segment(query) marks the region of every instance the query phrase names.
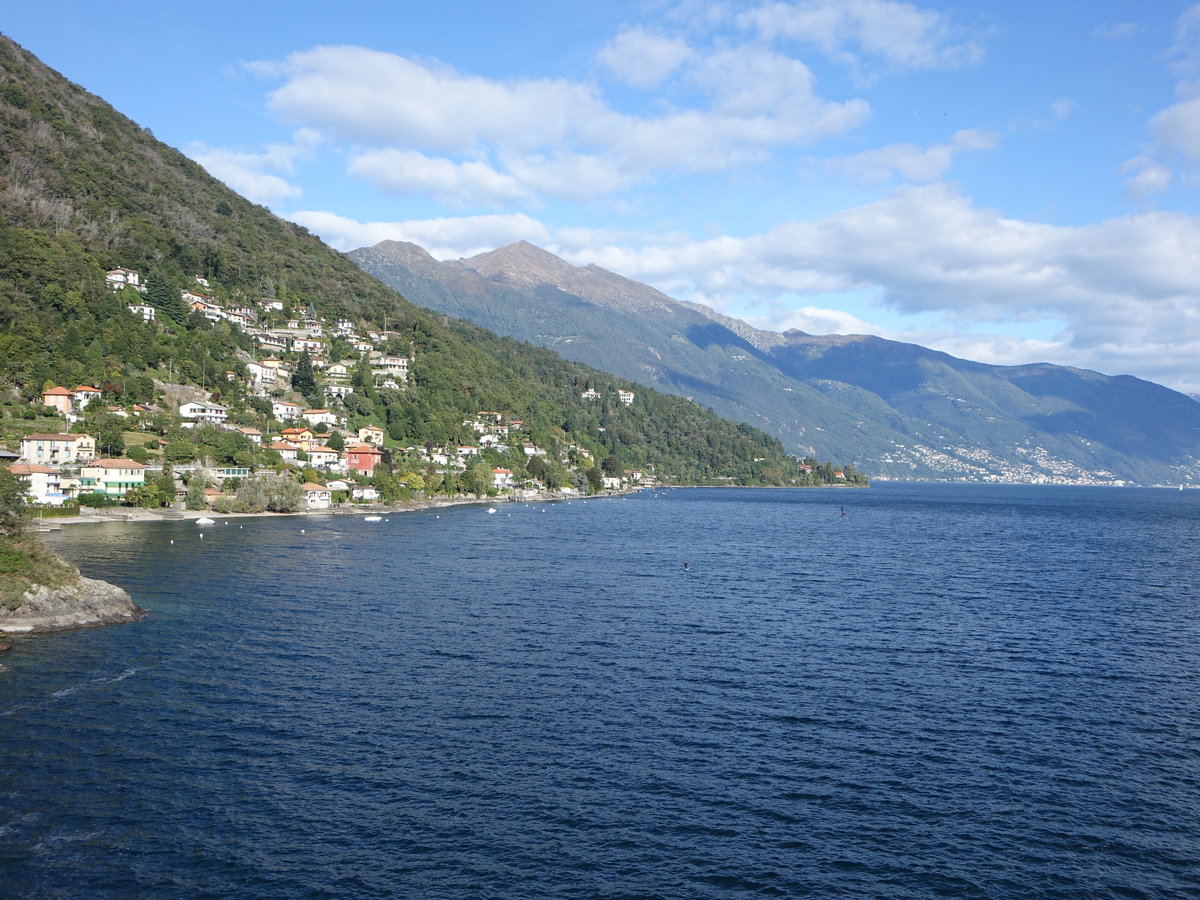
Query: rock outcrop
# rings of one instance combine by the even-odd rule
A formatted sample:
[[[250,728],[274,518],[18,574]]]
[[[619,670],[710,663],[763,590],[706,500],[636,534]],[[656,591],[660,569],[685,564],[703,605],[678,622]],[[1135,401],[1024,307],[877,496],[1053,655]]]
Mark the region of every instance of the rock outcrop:
[[[145,613],[123,589],[104,581],[80,577],[77,581],[56,589],[37,584],[25,592],[20,605],[14,610],[0,609],[0,634],[23,634],[46,633],[86,627],[133,622],[143,617]]]

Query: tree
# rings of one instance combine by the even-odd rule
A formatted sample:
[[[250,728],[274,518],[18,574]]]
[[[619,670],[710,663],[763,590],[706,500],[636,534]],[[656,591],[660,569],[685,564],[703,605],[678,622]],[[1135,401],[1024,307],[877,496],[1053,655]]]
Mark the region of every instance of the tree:
[[[599,492],[603,487],[603,476],[601,470],[594,466],[586,471],[586,476],[589,489],[591,493]]]
[[[303,507],[305,499],[303,490],[300,484],[289,478],[278,476],[272,476],[268,478],[266,508],[271,511],[280,512],[294,512],[299,510]]]
[[[208,484],[207,480],[203,475],[195,474],[188,483],[185,504],[186,508],[190,510],[201,510],[207,507],[206,491]]]
[[[0,536],[12,538],[18,537],[23,531],[29,514],[25,484],[6,467],[0,466]]]
[[[86,425],[87,431],[95,435],[97,446],[97,451],[104,456],[119,456],[125,451],[125,445],[123,433],[124,420],[119,417],[105,411],[92,412],[87,416]],[[93,401],[93,405],[98,401]]]
[[[150,277],[147,289],[146,298],[147,302],[161,311],[176,322],[181,324],[187,319],[189,311],[182,299],[180,291],[161,275],[156,273]]]
[[[189,463],[197,457],[198,449],[195,444],[185,439],[178,439],[167,444],[163,451],[164,459],[170,463]]]
[[[307,349],[300,354],[295,371],[292,377],[292,389],[308,397],[316,392],[317,387],[310,356]]]
[[[342,435],[339,431],[334,431],[328,436],[327,445],[329,448],[340,452],[345,449],[345,441]]]

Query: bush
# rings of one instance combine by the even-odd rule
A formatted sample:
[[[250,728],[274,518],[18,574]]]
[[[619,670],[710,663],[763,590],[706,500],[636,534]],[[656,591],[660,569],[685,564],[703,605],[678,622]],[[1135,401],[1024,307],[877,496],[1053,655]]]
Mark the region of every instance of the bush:
[[[119,504],[118,500],[102,492],[90,492],[92,493],[83,494],[78,497],[79,505],[95,508],[106,508],[113,507]]]

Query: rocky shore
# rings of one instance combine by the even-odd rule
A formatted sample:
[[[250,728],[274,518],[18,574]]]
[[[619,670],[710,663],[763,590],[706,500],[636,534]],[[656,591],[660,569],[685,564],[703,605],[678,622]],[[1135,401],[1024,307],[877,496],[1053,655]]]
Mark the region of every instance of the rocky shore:
[[[43,585],[33,585],[24,593],[21,604],[12,610],[0,608],[0,634],[39,634],[88,627],[132,622],[144,617],[145,611],[135,604],[127,591],[107,582],[80,576],[75,582],[54,588]]]

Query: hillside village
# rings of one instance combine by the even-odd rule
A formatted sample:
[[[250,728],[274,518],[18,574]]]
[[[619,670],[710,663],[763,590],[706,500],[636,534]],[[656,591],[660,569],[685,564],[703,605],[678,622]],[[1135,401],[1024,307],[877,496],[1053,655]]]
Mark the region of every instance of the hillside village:
[[[239,411],[200,391],[161,391],[155,402],[119,403],[119,391],[88,385],[48,385],[33,403],[62,427],[23,434],[15,453],[9,450],[10,471],[25,483],[31,503],[40,506],[131,504],[161,508],[178,504],[227,512],[266,508],[319,510],[346,503],[372,503],[435,492],[515,497],[619,490],[657,484],[653,472],[597,465],[592,450],[577,443],[540,447],[526,423],[498,411],[485,411],[462,421],[461,441],[443,446],[398,446],[381,423],[364,414],[363,396],[377,391],[407,391],[414,347],[397,354],[398,334],[362,328],[346,319],[330,323],[310,309],[297,313],[283,300],[262,297],[253,303],[222,304],[205,277],[195,277],[196,286],[179,292],[188,315],[231,324],[252,338],[257,352],[244,354],[241,368],[225,372],[226,380],[245,401]],[[119,267],[105,273],[107,286],[121,295],[130,314],[154,324],[163,310],[144,299],[148,287],[138,271]],[[263,486],[282,477],[300,488],[273,499]],[[608,399],[627,408],[635,402],[636,392],[616,387]],[[602,402],[606,396],[590,385],[580,392],[581,401]],[[87,429],[98,421],[109,423],[110,439]],[[308,401],[318,393],[326,403],[317,408]],[[111,437],[112,421],[117,420],[121,438]]]

